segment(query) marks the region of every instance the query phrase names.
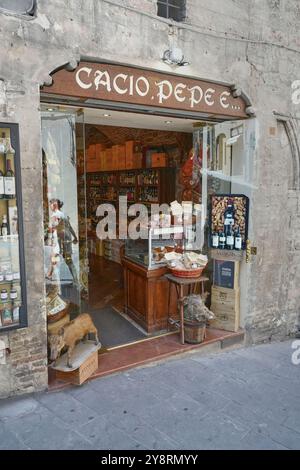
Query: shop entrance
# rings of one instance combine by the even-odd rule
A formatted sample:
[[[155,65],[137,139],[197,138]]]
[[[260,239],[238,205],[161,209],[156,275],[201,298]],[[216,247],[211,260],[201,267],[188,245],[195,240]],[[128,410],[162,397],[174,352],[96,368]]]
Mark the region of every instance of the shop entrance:
[[[120,363],[119,350],[126,368],[128,362],[124,359],[132,344],[138,345],[132,354],[146,357],[148,362],[159,351],[164,356],[190,346],[181,346],[178,332],[170,327],[169,317],[178,318],[178,305],[175,287],[165,277],[170,266],[166,253],[200,253],[208,258],[205,284],[197,286],[196,293],[202,293],[207,306],[229,314],[222,301],[213,303],[219,292],[216,283],[227,282],[226,276],[231,268],[226,265],[223,278],[216,279],[217,263],[233,262],[236,267],[242,259],[241,248],[245,247],[247,236],[244,220],[238,228],[242,244],[239,248],[221,246],[222,220],[212,220],[214,206],[231,205],[231,197],[237,197],[236,215],[244,210],[240,203],[251,196],[252,166],[251,162],[255,139],[254,128],[250,121],[200,122],[192,119],[172,118],[105,109],[81,108],[44,104],[42,117],[45,247],[45,275],[47,294],[48,335],[55,335],[71,320],[77,318],[80,313],[89,313],[98,331],[103,355],[102,365],[114,358],[104,373],[115,370],[115,366]],[[242,311],[247,281],[244,268],[241,262],[240,277],[243,288],[240,292],[237,272],[230,279],[233,296],[229,307],[234,314],[229,326],[219,323],[209,331],[210,339],[238,334],[243,321]],[[176,201],[182,207],[191,208],[193,216],[190,226],[184,227],[181,233],[174,233],[174,214],[160,211],[153,216],[151,211],[153,204],[169,206]],[[146,239],[135,239],[129,233],[141,211],[131,211],[139,203],[146,209],[147,223],[136,224],[148,231]],[[169,228],[168,235],[154,240],[150,232],[154,216],[160,230],[164,230],[165,223]],[[197,208],[201,215],[194,221]],[[112,218],[109,223],[107,217],[111,210]],[[216,237],[220,245],[214,247]]]

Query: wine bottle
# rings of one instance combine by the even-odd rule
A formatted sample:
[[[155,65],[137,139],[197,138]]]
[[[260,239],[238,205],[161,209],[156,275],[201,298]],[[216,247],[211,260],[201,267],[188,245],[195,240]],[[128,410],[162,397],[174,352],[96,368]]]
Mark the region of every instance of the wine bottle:
[[[227,205],[227,207],[224,212],[224,224],[225,228],[230,225],[231,226],[235,225],[234,224],[234,217],[235,213],[233,200],[231,199],[229,199]]]
[[[231,225],[227,225],[226,234],[226,248],[232,250],[234,247],[234,237],[233,230]]]
[[[2,171],[0,169],[0,199],[3,199],[5,197],[4,182],[4,175]]]
[[[242,237],[240,233],[240,228],[238,227],[235,234],[235,242],[234,246],[236,250],[241,250],[242,248]]]
[[[224,231],[223,231],[219,233],[219,248],[221,249],[225,249],[226,243],[226,239]]]
[[[1,231],[1,236],[3,237],[4,241],[7,241],[8,231],[7,216],[5,215],[4,214],[2,218]]]
[[[11,167],[11,161],[7,158],[6,165],[6,173],[4,177],[4,183],[5,197],[10,199],[14,199],[15,197],[15,178],[14,173]]]
[[[219,246],[219,234],[217,232],[213,232],[212,237],[212,247],[214,248],[218,248]]]

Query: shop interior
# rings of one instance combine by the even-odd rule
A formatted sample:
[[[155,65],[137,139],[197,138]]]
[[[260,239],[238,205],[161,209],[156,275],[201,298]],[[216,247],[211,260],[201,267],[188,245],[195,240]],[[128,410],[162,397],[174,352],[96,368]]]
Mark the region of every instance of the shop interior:
[[[141,202],[150,212],[151,204],[191,203],[200,210],[201,238],[196,250],[209,258],[205,272],[209,279],[205,286],[205,302],[211,306],[211,287],[213,283],[213,261],[210,256],[211,236],[208,223],[211,207],[211,196],[221,194],[245,194],[250,197],[253,146],[251,142],[254,130],[244,121],[228,121],[220,123],[200,122],[196,120],[91,108],[75,109],[70,107],[44,104],[42,112],[44,208],[45,274],[47,297],[48,331],[52,335],[80,313],[88,312],[96,325],[104,353],[126,345],[176,333],[170,330],[168,319],[171,311],[173,317],[178,314],[176,295],[166,280],[161,281],[168,269],[159,252],[174,246],[187,251],[191,241],[195,236],[195,221],[192,217],[191,231],[177,236],[171,230],[163,241],[152,241],[151,253],[148,240],[119,240],[120,222],[120,196],[126,196],[128,213],[126,219],[128,226],[135,216],[130,213],[130,206]],[[99,239],[100,222],[105,216],[97,210],[103,203],[114,207],[116,226],[114,239]]]

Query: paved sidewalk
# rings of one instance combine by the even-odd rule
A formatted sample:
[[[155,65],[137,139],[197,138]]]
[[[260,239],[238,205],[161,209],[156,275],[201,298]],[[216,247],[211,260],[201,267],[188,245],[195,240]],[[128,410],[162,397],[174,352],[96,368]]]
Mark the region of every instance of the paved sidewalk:
[[[300,365],[296,366],[291,363],[292,341],[236,350],[206,357],[197,353],[163,363],[92,381],[84,386],[61,392],[39,394],[23,398],[0,401],[0,449],[140,449],[163,450],[181,449],[300,449]]]

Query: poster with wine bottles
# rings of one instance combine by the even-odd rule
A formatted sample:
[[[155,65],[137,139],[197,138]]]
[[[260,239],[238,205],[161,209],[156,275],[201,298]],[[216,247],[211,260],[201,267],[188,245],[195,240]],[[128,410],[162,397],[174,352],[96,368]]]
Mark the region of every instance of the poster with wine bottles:
[[[26,294],[24,286],[25,280],[23,235],[23,226],[18,214],[21,204],[19,143],[18,124],[0,124],[0,332],[4,330],[23,327],[27,325],[26,302]]]
[[[229,250],[245,250],[248,236],[249,203],[249,199],[247,196],[240,194],[220,194],[211,196],[210,215],[210,223],[209,244],[211,248]]]

